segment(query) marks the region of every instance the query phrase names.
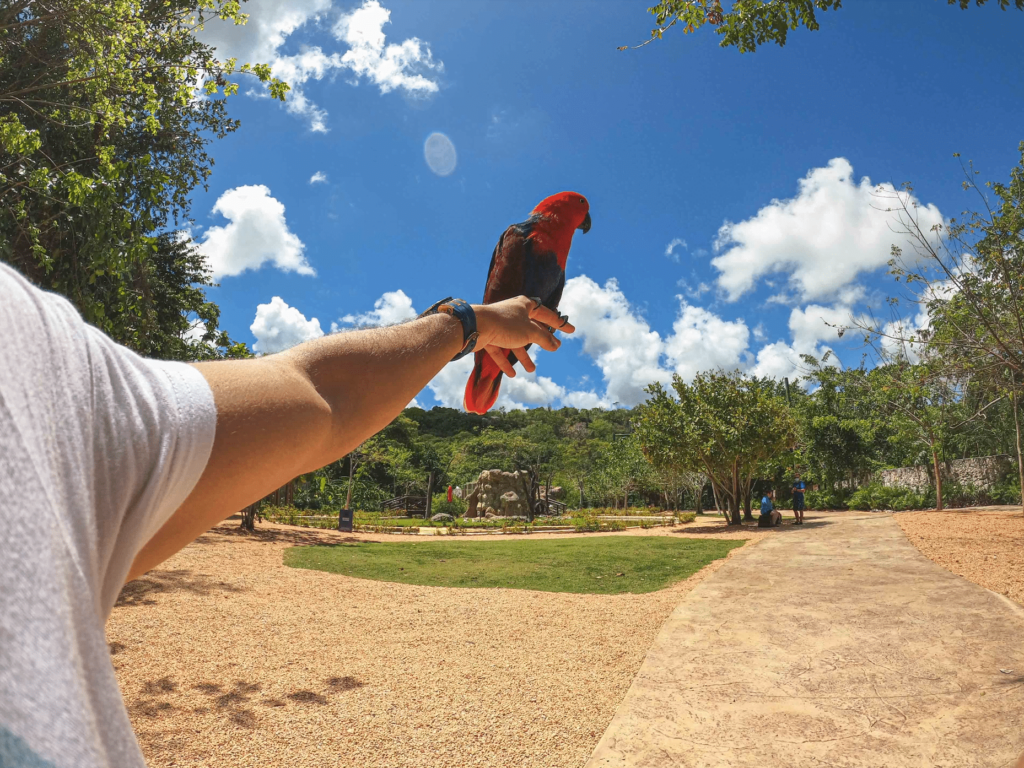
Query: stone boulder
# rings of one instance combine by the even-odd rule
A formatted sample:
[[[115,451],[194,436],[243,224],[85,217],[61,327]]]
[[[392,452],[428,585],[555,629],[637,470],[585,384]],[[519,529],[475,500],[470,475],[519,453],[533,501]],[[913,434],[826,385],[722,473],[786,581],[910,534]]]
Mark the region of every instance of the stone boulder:
[[[477,496],[476,515],[481,509],[486,514],[509,516],[519,516],[528,513],[525,495],[528,480],[524,472],[506,472],[495,469],[481,472],[473,492]]]
[[[429,519],[433,522],[453,522],[454,519],[452,515],[444,513],[439,513],[434,515]]]
[[[517,493],[510,491],[505,493],[500,497],[503,504],[503,515],[507,517],[517,517],[521,515],[521,511],[523,506]]]
[[[478,491],[475,490],[467,496],[467,501],[468,507],[465,516],[467,518],[476,518],[480,516],[478,505],[479,500]]]

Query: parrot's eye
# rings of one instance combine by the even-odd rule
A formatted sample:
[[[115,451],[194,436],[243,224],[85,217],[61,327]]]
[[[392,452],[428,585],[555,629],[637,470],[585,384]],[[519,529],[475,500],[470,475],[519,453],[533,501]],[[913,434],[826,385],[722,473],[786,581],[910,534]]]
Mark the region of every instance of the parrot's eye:
[[[579,202],[582,204],[586,204],[584,203],[586,202],[584,198],[580,198]]]

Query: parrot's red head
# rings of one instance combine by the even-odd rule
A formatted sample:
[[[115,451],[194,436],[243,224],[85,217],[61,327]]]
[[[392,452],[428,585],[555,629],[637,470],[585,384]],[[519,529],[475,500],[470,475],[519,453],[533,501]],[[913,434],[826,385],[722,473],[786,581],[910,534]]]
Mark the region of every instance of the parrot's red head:
[[[570,233],[579,228],[585,233],[591,229],[591,218],[589,212],[589,203],[583,195],[575,192],[566,191],[548,197],[541,201],[532,212],[565,227]]]

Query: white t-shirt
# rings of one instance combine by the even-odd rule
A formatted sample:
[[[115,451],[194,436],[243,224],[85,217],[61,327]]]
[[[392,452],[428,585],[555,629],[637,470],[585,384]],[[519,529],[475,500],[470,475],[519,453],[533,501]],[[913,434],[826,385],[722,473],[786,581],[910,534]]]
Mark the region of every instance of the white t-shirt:
[[[188,496],[206,466],[214,440],[216,413],[212,392],[199,370],[186,364],[147,360],[118,345],[85,322],[65,298],[39,290],[6,265],[0,263],[0,768],[129,768],[144,765],[113,671],[103,628],[136,554]]]

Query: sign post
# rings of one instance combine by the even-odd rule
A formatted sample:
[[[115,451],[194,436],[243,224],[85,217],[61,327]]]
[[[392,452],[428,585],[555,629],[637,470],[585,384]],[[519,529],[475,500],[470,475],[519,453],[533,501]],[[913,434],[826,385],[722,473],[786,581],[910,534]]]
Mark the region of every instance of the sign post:
[[[338,530],[344,532],[353,532],[353,514],[351,509],[343,509],[339,509]]]

